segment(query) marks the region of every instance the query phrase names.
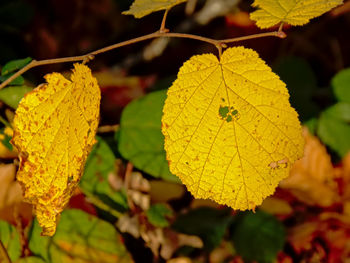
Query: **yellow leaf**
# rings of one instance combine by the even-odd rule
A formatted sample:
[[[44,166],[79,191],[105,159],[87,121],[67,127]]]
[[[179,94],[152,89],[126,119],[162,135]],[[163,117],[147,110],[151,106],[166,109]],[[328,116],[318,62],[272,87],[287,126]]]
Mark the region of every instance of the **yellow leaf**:
[[[255,51],[241,47],[236,47],[225,50],[220,61],[212,54],[194,56],[183,65],[178,74],[178,78],[169,89],[163,112],[162,125],[162,131],[165,137],[165,147],[171,172],[178,176],[196,198],[210,198],[221,204],[227,205],[235,209],[253,209],[262,202],[264,198],[273,193],[280,180],[288,176],[291,165],[302,156],[304,142],[297,114],[290,105],[288,92],[284,84],[259,57]]]
[[[39,223],[43,228],[43,235],[53,235],[55,231],[57,218],[69,200],[81,177],[86,159],[95,141],[95,135],[99,119],[100,91],[96,79],[92,77],[90,69],[86,66],[81,64],[76,64],[70,81],[64,78],[61,74],[53,73],[45,76],[47,83],[39,86],[25,96],[20,103],[14,119],[14,135],[12,142],[18,150],[21,162],[17,177],[23,187],[25,200],[33,204]]]
[[[253,6],[260,8],[251,14],[250,18],[256,22],[258,27],[263,29],[271,27],[281,22],[284,22],[294,26],[303,25],[309,22],[313,18],[320,16],[335,7],[343,3],[343,0],[254,0]]]
[[[149,14],[157,11],[169,9],[176,5],[188,1],[186,0],[135,0],[132,5],[128,11],[125,11],[121,14],[130,15],[134,15],[135,18],[141,18]]]

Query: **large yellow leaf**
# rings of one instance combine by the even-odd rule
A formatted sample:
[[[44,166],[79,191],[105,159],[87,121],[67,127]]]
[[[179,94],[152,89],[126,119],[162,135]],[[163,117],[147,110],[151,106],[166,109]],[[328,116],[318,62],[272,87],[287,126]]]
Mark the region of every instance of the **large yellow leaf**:
[[[135,18],[141,18],[149,14],[157,11],[169,9],[174,6],[183,2],[185,2],[188,0],[135,0],[132,5],[128,11],[124,11],[123,14],[128,15],[134,15]]]
[[[194,56],[183,65],[178,74],[178,78],[169,89],[163,112],[162,125],[162,131],[165,137],[165,147],[171,172],[178,176],[196,198],[210,198],[221,204],[227,205],[235,209],[253,209],[262,202],[264,198],[273,193],[280,180],[288,176],[291,165],[302,156],[304,142],[297,114],[290,105],[288,92],[284,84],[259,57],[255,51],[241,47],[236,47],[225,50],[220,61],[212,54]]]
[[[263,28],[268,28],[273,26],[281,22],[284,22],[294,26],[299,25],[303,25],[309,22],[313,18],[317,17],[325,13],[335,7],[343,3],[343,0],[254,0],[253,6],[260,8],[256,11],[250,14],[252,20],[256,21],[258,27]]]
[[[53,73],[46,76],[47,84],[41,85],[25,96],[19,104],[14,121],[14,136],[12,142],[18,149],[21,163],[17,176],[23,187],[25,200],[33,204],[39,223],[43,228],[43,235],[54,235],[57,217],[64,208],[78,183],[82,174],[86,159],[95,141],[95,135],[99,119],[100,91],[96,79],[92,77],[90,69],[86,66],[81,64],[76,64],[70,81],[64,78],[61,74]]]

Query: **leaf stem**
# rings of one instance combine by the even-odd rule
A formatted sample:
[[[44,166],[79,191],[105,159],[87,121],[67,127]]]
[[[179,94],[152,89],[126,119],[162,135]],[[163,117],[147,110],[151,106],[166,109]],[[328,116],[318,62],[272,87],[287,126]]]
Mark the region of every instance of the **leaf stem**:
[[[13,80],[24,73],[30,69],[35,67],[44,65],[61,63],[83,61],[81,62],[86,63],[91,60],[97,55],[103,53],[125,46],[143,41],[150,39],[162,37],[179,38],[192,39],[208,43],[213,45],[219,49],[219,55],[221,50],[227,46],[224,44],[230,43],[252,39],[274,36],[273,37],[285,38],[286,34],[280,29],[277,31],[260,33],[241,37],[232,38],[228,39],[218,40],[197,35],[181,33],[176,33],[166,32],[168,31],[165,27],[165,22],[168,10],[164,14],[161,27],[159,31],[139,37],[128,40],[115,44],[96,50],[84,55],[78,56],[66,57],[53,59],[39,60],[33,60],[28,64],[24,67],[18,71],[0,85],[0,90],[6,86]]]
[[[283,30],[284,23],[282,22],[281,21],[279,28],[278,27],[278,32],[282,32]]]
[[[164,14],[162,20],[159,32],[162,33],[169,32],[169,30],[165,27],[167,15],[169,11],[169,9],[166,9]]]
[[[269,36],[282,38],[279,32],[278,31],[274,31],[272,32],[267,32],[255,34],[250,35],[246,36],[233,38],[229,39],[219,40],[220,43],[226,43],[226,44],[235,42],[248,40],[253,39],[261,38],[266,37],[271,37]]]

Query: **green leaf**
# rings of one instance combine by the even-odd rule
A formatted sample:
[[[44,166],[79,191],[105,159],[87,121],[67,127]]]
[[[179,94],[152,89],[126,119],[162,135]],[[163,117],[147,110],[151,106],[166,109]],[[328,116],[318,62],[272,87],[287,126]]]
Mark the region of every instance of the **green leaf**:
[[[157,227],[165,227],[169,226],[169,223],[167,219],[166,220],[166,216],[171,216],[172,214],[172,210],[169,209],[166,205],[162,204],[154,204],[156,205],[152,205],[146,212],[147,217],[149,222],[153,225]]]
[[[325,110],[324,113],[325,114],[328,116],[338,120],[346,122],[350,122],[350,103],[342,102],[340,102],[333,105]]]
[[[124,212],[128,209],[127,198],[124,192],[116,191],[112,189],[108,181],[109,174],[115,170],[115,157],[112,151],[108,145],[105,141],[98,137],[97,136],[97,141],[87,160],[83,177],[82,178],[80,184],[81,189],[88,195],[92,195],[96,196],[103,202],[109,206],[114,208],[120,212]]]
[[[347,102],[350,103],[350,68],[348,68],[341,71],[333,77],[332,82],[333,92],[334,90],[335,95],[339,101]]]
[[[80,210],[71,209],[73,210],[65,210],[62,214],[57,229],[56,234],[52,237],[40,236],[41,228],[36,220],[33,226],[29,238],[29,247],[33,254],[42,258],[46,261],[52,263],[60,263],[81,262],[79,263],[96,262],[107,263],[111,262],[126,263],[133,261],[123,244],[120,235],[112,225]]]
[[[345,110],[341,115],[337,116],[335,115],[341,107],[336,106],[337,104],[327,109],[327,110],[322,113],[319,119],[318,123],[317,134],[322,141],[337,153],[340,157],[344,157],[350,150],[350,125],[342,120],[345,118],[347,120],[348,114]],[[347,109],[349,107],[344,107]]]
[[[317,88],[317,84],[316,77],[312,69],[309,64],[305,59],[298,57],[287,57],[280,61],[274,68],[274,70],[286,84],[289,92],[290,96],[291,105],[296,109],[300,116],[302,120],[306,120],[312,117],[317,115],[319,109],[317,105],[312,98]]]
[[[3,139],[1,139],[1,143],[7,148],[11,151],[13,150],[13,147],[11,143],[10,142],[12,138],[12,137],[5,133],[5,128],[1,128],[3,129],[0,129],[0,135],[2,135],[1,138],[3,135]]]
[[[7,63],[6,63],[2,69],[1,74],[3,76],[13,72],[17,71],[25,66],[29,63],[31,62],[32,58],[28,57],[27,58],[14,60],[10,61]]]
[[[232,238],[235,248],[238,254],[242,256],[245,261],[256,261],[260,263],[267,263],[274,262],[279,251],[283,248],[285,241],[285,229],[281,222],[277,220],[274,216],[259,211],[255,213],[251,212],[246,212],[239,214],[233,228]]]
[[[153,92],[139,99],[133,101],[123,110],[120,123],[120,129],[118,133],[118,147],[121,154],[124,158],[131,161],[135,167],[155,177],[164,179],[168,181],[177,182],[181,181],[174,175],[170,173],[164,149],[164,137],[161,132],[161,122],[162,110],[166,96],[166,90]]]
[[[0,239],[4,246],[12,262],[18,259],[21,255],[21,248],[20,237],[15,227],[8,223],[0,220]],[[0,260],[1,262],[1,258],[0,256]]]
[[[21,258],[14,263],[44,263],[46,262],[42,259],[38,257],[31,257],[33,256],[29,257]]]
[[[24,78],[21,76],[19,76],[13,80],[8,84],[10,85],[14,85],[16,86],[25,84],[24,83]],[[13,75],[12,73],[8,74],[7,74],[3,76],[0,76],[0,80],[1,84],[3,82]]]
[[[27,93],[32,90],[32,88],[27,86],[13,86],[11,87],[7,87],[0,90],[0,100],[4,102],[6,104],[14,109],[16,109],[17,108],[20,101],[24,96]]]
[[[204,244],[204,248],[207,250],[211,250],[218,246],[222,240],[225,233],[229,225],[232,220],[232,216],[230,214],[231,209],[217,209],[206,207],[202,207],[197,209],[189,211],[187,214],[180,215],[173,224],[172,228],[177,231],[186,234],[199,236],[202,240]]]

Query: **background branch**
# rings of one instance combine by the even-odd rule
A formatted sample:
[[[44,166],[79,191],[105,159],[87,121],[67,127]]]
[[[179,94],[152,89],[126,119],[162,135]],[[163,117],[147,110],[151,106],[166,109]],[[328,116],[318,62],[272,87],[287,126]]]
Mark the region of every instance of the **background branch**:
[[[78,56],[67,57],[54,59],[40,60],[33,60],[6,80],[0,85],[0,90],[6,86],[13,80],[24,73],[30,69],[38,66],[61,63],[83,61],[81,62],[85,63],[93,59],[96,55],[125,46],[143,41],[150,39],[162,37],[179,38],[192,39],[211,44],[218,48],[220,54],[221,49],[227,47],[225,44],[241,41],[265,37],[274,37],[285,38],[286,34],[281,30],[281,28],[277,31],[260,33],[246,36],[227,39],[217,40],[197,35],[181,33],[174,33],[168,32],[165,28],[165,21],[167,12],[165,12],[162,22],[162,26],[160,30],[153,33],[132,39],[108,46],[89,53],[84,55]]]

